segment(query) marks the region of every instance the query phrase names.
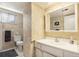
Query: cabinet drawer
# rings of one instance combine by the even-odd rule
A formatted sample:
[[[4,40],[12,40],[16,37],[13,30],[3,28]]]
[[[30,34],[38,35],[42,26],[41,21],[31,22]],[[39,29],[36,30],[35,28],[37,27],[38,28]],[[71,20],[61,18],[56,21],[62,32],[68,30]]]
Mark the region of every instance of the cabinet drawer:
[[[35,47],[40,48],[41,46],[42,45],[38,42],[35,42]]]
[[[68,51],[64,51],[64,57],[79,57],[79,54],[72,52]]]
[[[52,47],[42,44],[41,48],[42,46],[42,50],[46,51],[53,55],[58,57],[62,57],[63,55],[63,51],[60,49],[53,47]]]

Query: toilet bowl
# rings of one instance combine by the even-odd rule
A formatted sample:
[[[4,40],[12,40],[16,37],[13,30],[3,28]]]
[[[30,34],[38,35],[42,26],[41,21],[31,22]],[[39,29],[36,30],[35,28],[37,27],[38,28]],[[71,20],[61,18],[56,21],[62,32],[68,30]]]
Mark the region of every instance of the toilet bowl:
[[[16,35],[15,37],[14,35],[14,40],[18,49],[21,51],[22,51],[23,41],[21,40],[21,36],[20,35]]]

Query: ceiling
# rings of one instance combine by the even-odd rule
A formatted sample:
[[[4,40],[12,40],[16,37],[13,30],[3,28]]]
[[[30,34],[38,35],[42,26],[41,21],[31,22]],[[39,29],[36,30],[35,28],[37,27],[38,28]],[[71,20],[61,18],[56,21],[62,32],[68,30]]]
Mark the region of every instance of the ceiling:
[[[3,9],[3,6],[5,10],[6,9],[15,11],[16,10],[20,12],[24,12],[25,11],[26,13],[28,8],[29,10],[28,6],[29,8],[29,3],[25,2],[0,2],[0,7],[2,7]]]
[[[65,2],[67,3],[63,2],[35,2],[35,4],[36,4],[43,8],[44,9],[46,9],[52,6],[60,5],[63,4],[61,5],[72,3],[74,2]]]
[[[35,2],[35,4],[36,4],[43,8],[44,9],[48,8],[48,7],[57,3],[58,2]]]
[[[13,8],[21,10],[23,7],[24,9],[25,3],[22,3],[18,2],[20,3],[16,2],[1,2],[0,5],[1,5]]]

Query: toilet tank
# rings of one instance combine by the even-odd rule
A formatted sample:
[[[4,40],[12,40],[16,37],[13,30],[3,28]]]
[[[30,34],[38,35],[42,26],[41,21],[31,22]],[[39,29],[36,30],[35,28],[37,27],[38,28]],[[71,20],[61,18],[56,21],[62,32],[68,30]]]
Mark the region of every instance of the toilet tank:
[[[21,41],[21,36],[19,35],[15,35],[14,37],[14,41]]]

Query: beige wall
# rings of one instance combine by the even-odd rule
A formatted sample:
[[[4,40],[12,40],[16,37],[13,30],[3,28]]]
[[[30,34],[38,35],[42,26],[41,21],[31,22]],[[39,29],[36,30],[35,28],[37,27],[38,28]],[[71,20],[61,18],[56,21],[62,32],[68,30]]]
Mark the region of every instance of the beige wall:
[[[31,53],[31,39],[32,41],[31,34],[31,30],[32,32],[31,27],[32,26],[31,22],[32,18],[31,20],[31,3],[28,3],[26,7],[26,8],[28,12],[26,14],[24,11],[23,18],[23,43],[24,41],[23,46],[23,53],[25,57],[29,57],[32,56]]]
[[[70,38],[72,35],[73,39],[78,40],[79,40],[79,17],[78,19],[79,15],[78,12],[79,14],[79,5],[77,5],[77,12],[78,10],[77,14],[77,18],[78,22],[77,21],[78,25],[77,23],[78,27],[78,31],[76,32],[50,32],[46,31],[45,34],[46,36],[53,37],[60,37],[63,38],[61,37],[66,38]],[[46,10],[46,12],[49,12],[55,9],[61,8],[65,6],[69,5],[69,3],[67,4],[59,4],[55,6],[51,7]],[[71,3],[70,2],[70,4],[71,4]]]
[[[44,10],[38,6],[33,3],[32,6],[32,40],[36,40],[39,39],[44,38]]]
[[[43,24],[44,20],[43,17],[44,19],[43,15],[44,17],[44,10],[42,9],[38,6],[33,3],[32,3],[28,5],[28,10],[29,10],[28,13],[24,14],[23,17],[23,35],[24,39],[24,43],[23,47],[24,45],[23,53],[24,51],[24,56],[29,56],[27,57],[32,56],[33,56],[33,51],[34,53],[33,46],[33,40],[36,40],[44,37],[44,22]],[[30,8],[31,9],[29,9],[29,8]]]
[[[44,11],[41,7],[40,9],[40,6],[35,5],[37,4],[32,3],[32,42],[33,40],[37,40],[43,38],[44,38]],[[32,49],[31,50],[33,55],[34,50]],[[31,46],[33,49],[33,44]]]

